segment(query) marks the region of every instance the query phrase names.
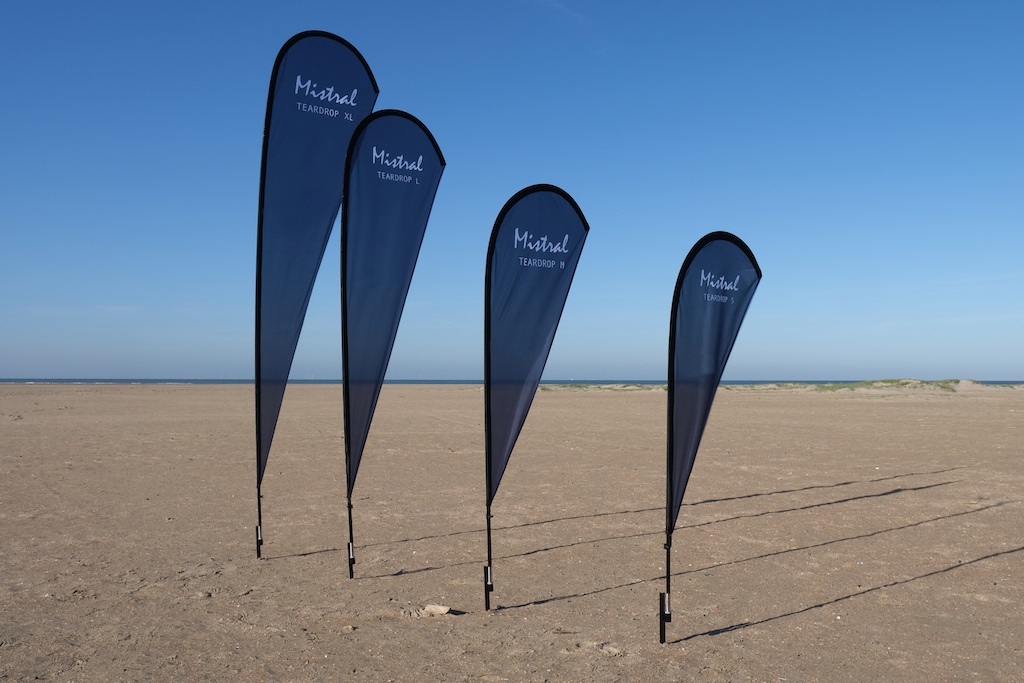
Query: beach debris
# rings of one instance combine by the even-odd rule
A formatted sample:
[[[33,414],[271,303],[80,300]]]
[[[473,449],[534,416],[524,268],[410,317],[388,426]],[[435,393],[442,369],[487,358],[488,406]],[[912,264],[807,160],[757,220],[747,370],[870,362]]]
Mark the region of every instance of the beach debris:
[[[449,614],[460,614],[460,612],[454,611],[449,607],[445,605],[433,604],[428,604],[420,608],[410,607],[404,608],[402,611],[403,616],[410,618],[419,618],[441,616]]]
[[[450,607],[444,605],[428,604],[419,611],[419,615],[425,617],[440,616],[448,614],[451,610]]]

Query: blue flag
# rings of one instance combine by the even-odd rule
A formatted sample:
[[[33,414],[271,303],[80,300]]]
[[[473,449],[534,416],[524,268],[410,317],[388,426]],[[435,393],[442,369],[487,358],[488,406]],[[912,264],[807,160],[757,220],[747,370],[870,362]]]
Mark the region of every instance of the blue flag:
[[[435,139],[419,120],[403,111],[387,110],[373,113],[362,122],[353,136],[348,156],[342,219],[342,323],[344,408],[347,491],[351,497],[357,473],[429,217],[445,162]]]
[[[552,185],[535,185],[522,190],[509,200],[498,215],[489,244],[485,285],[485,408],[487,505],[492,502],[514,446],[525,420],[542,375],[589,227],[578,205],[566,192]]]
[[[668,535],[674,529],[686,487],[716,391],[748,307],[761,278],[761,271],[751,251],[740,239],[726,232],[714,232],[703,237],[692,249],[682,265],[674,293],[670,326],[668,388],[668,462],[666,519]]]
[[[327,32],[305,32],[292,37],[280,50],[272,72],[264,132],[260,190],[257,245],[255,359],[257,489],[262,481],[290,370],[314,281],[341,202],[346,152],[356,125],[372,111],[379,89],[364,59],[349,43]]]

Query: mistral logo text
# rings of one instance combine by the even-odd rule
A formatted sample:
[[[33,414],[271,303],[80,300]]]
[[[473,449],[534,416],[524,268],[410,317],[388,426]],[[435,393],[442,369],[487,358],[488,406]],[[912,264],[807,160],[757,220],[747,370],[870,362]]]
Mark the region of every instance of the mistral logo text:
[[[310,78],[304,80],[301,74],[296,76],[295,95],[316,100],[324,104],[312,104],[301,101],[296,102],[299,111],[331,117],[343,116],[345,120],[354,121],[353,115],[349,112],[344,112],[334,107],[356,107],[357,89],[353,89],[350,93],[344,94],[336,90],[334,86],[322,87]]]
[[[701,275],[700,285],[716,289],[730,291],[738,291],[739,287],[740,276],[738,274],[735,279],[730,281],[723,276],[716,277],[712,272],[705,272],[702,268]]]
[[[381,165],[397,171],[408,171],[423,172],[423,156],[419,155],[415,161],[410,161],[403,155],[393,155],[383,149],[372,146],[372,163]],[[377,170],[378,177],[382,180],[397,182],[419,184],[419,179],[409,174]]]
[[[701,269],[700,286],[716,290],[730,292],[739,292],[740,277],[738,274],[733,280],[729,280],[722,276],[717,276],[711,272],[707,272]],[[723,303],[734,303],[734,297],[716,293],[703,293],[704,301]]]
[[[514,248],[527,250],[543,254],[568,254],[569,235],[565,234],[561,241],[552,241],[545,235],[536,238],[530,231],[520,231],[519,228],[514,228]],[[564,269],[565,261],[546,258],[522,257],[518,257],[521,266],[545,268],[553,268],[557,267]]]

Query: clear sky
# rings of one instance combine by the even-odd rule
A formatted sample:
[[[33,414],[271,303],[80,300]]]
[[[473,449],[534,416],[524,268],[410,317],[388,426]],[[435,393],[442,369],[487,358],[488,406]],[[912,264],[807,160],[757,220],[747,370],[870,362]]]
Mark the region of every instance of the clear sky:
[[[262,131],[270,72],[279,47],[293,34],[314,28],[339,34],[362,52],[382,89],[376,107],[406,109],[431,129],[447,160],[387,376],[393,379],[482,378],[484,262],[490,230],[504,202],[522,187],[541,182],[559,185],[575,198],[592,226],[545,373],[547,379],[664,379],[672,287],[688,249],[708,231],[729,230],[749,244],[765,273],[725,374],[725,379],[1024,378],[1024,3],[1016,0],[624,2],[576,0],[325,2],[14,2],[5,4],[0,32],[0,378],[252,378],[256,223]],[[315,288],[291,377],[340,378],[339,257],[335,233]]]

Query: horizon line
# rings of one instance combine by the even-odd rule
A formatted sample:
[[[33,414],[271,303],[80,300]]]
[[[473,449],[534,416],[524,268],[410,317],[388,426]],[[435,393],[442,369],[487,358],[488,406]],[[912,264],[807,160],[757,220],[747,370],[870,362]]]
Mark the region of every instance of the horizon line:
[[[24,378],[0,378],[0,384],[226,384],[239,385],[256,383],[252,378],[95,378],[28,377]],[[967,378],[947,378],[936,380],[928,380],[910,377],[888,378],[845,379],[763,379],[720,380],[720,385],[807,384],[811,385],[832,384],[850,384],[868,382],[910,381],[931,382],[967,381],[985,384],[1024,384],[1024,380],[1018,379],[982,380]],[[668,380],[632,379],[541,379],[541,385],[649,385],[668,385]],[[484,379],[434,379],[384,379],[383,384],[410,384],[414,385],[451,384],[483,385]],[[323,379],[289,379],[287,384],[343,384],[343,378]]]

